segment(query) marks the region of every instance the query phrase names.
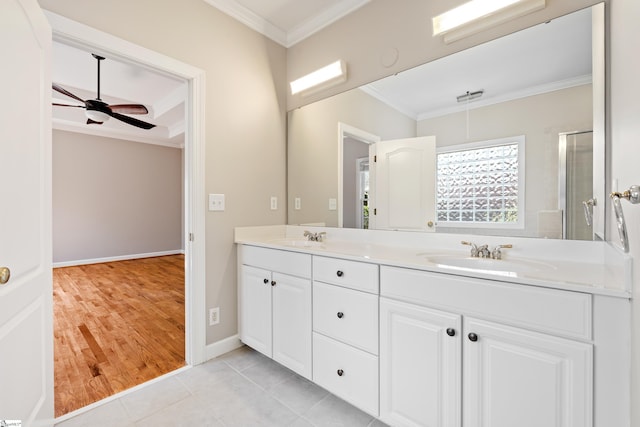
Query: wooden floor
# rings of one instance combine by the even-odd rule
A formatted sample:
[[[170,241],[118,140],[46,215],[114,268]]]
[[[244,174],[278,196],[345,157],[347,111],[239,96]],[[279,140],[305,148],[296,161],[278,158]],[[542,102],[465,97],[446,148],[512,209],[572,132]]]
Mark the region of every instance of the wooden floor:
[[[60,268],[56,268],[53,273],[54,305],[54,353],[55,415],[60,416],[176,369],[185,365],[184,255],[162,257]]]

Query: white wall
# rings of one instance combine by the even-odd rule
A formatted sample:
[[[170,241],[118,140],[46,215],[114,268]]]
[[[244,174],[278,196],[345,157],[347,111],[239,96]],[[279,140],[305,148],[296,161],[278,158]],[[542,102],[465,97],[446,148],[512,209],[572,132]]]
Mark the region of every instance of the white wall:
[[[182,149],[53,130],[53,262],[66,264],[105,258],[114,258],[182,250]]]
[[[285,123],[286,49],[252,30],[201,0],[141,0],[137,1],[125,0],[39,0],[40,5],[45,9],[204,70],[206,74],[205,124],[206,130],[205,193],[226,193],[226,210],[222,212],[207,212],[205,221],[206,235],[206,307],[220,307],[220,324],[207,329],[207,344],[213,343],[237,334],[236,250],[233,241],[234,226],[285,224],[286,172],[286,128]],[[281,200],[279,211],[270,210],[269,198],[272,194]]]

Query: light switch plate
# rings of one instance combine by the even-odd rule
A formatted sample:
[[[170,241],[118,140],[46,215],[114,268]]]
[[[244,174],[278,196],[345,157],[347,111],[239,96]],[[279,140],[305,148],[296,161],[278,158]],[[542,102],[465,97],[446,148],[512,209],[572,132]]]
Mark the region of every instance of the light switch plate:
[[[223,194],[209,194],[209,211],[224,211],[225,209],[225,195]]]
[[[296,210],[300,210],[301,208],[301,198],[297,197],[294,200],[294,209]]]
[[[329,201],[329,210],[336,210],[337,208],[337,199],[333,198],[330,198]]]
[[[276,196],[271,196],[270,202],[270,206],[271,210],[277,210],[278,204],[278,200]]]

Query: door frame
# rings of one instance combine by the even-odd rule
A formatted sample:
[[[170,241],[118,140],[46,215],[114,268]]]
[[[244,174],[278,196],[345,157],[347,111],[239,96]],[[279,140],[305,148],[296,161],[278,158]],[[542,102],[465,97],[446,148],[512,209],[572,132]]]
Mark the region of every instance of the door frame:
[[[338,122],[338,194],[338,227],[342,228],[344,219],[343,215],[344,197],[343,191],[344,179],[343,163],[344,145],[344,138],[349,137],[361,141],[370,145],[375,143],[381,141],[381,137],[367,132],[342,122]]]
[[[43,10],[52,28],[53,40],[75,46],[98,50],[122,61],[153,69],[184,79],[187,83],[186,115],[184,153],[184,231],[185,263],[185,360],[188,365],[196,365],[206,361],[205,250],[205,200],[204,195],[205,123],[205,72],[188,64],[103,32],[51,12]]]

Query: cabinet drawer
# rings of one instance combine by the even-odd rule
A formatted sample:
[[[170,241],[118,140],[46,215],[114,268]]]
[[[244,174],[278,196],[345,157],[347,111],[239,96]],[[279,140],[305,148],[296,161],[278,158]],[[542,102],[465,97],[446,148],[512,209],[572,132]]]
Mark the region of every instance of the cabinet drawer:
[[[313,264],[314,280],[338,285],[350,288],[377,294],[379,292],[378,279],[378,266],[374,264],[325,257],[313,256]]]
[[[322,283],[314,282],[313,287],[313,329],[318,332],[377,355],[378,351],[378,296],[363,292]]]
[[[368,353],[326,337],[317,333],[313,333],[313,380],[319,385],[341,398],[373,416],[378,416],[378,358]]]
[[[240,245],[238,255],[241,263],[245,265],[249,265],[304,278],[311,278],[311,255],[307,254],[279,250],[259,247],[246,245]]]
[[[592,300],[589,294],[487,280],[392,267],[381,267],[381,295],[392,298],[436,308],[441,308],[467,315],[472,315],[495,320],[500,322],[567,337],[590,340],[592,335]]]

